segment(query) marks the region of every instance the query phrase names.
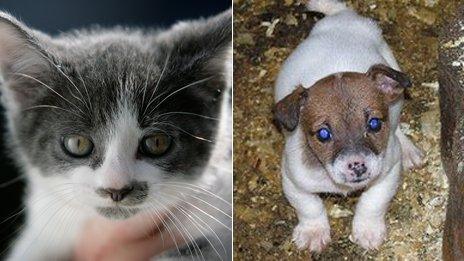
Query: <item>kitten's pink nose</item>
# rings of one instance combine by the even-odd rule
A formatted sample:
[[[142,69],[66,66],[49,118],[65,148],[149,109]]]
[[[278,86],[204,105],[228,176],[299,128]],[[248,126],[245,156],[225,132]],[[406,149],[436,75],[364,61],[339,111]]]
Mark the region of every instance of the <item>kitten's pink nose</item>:
[[[118,202],[124,199],[133,189],[133,187],[131,186],[127,186],[121,189],[115,189],[111,188],[99,189],[99,194],[102,195],[110,196],[113,201]]]

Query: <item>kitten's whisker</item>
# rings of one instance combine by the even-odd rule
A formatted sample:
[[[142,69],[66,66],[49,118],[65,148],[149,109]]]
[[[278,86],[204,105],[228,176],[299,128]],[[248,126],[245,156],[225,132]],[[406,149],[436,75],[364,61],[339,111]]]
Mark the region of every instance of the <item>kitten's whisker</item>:
[[[63,233],[56,233],[63,229],[64,222],[58,222],[60,223],[54,226],[53,226],[49,233],[51,236],[49,237],[49,241],[46,245],[50,246],[54,246],[58,244],[61,240],[63,235]],[[68,220],[69,214],[74,212],[73,210],[68,208],[64,208],[64,211],[62,211],[56,217],[57,220]],[[69,230],[69,226],[65,226],[65,230],[67,227]],[[61,234],[61,237],[57,236]]]
[[[214,234],[221,245],[225,253],[227,252],[224,245],[223,245],[222,241],[214,230],[205,222],[197,215],[192,211],[190,211],[187,209],[181,206],[177,207],[175,207],[179,210],[188,211],[188,213],[185,213],[184,211],[184,216],[185,214],[187,218],[191,218],[189,213],[190,213],[209,228],[210,231]],[[173,198],[185,203],[190,203],[181,198],[176,196],[164,193],[163,192],[163,196],[168,196],[173,197]],[[216,250],[213,245],[209,240],[203,233],[201,230],[200,231],[203,235],[205,238],[210,244],[221,259],[220,254]],[[197,223],[192,217],[191,221]],[[203,229],[204,227],[199,224]],[[185,196],[185,194],[181,194],[184,196]]]
[[[200,226],[202,228],[206,230],[208,230],[212,232],[218,242],[219,242],[224,253],[224,254],[228,253],[222,241],[215,231],[204,221],[197,215],[192,211],[189,210],[181,206],[179,206],[179,210],[184,212],[191,220],[193,222]],[[216,253],[221,259],[222,261],[222,258],[210,240],[202,233],[209,243]],[[198,223],[198,221],[205,225],[205,226],[202,225]],[[207,229],[205,227],[206,225]]]
[[[8,181],[1,183],[0,184],[0,189],[7,187],[21,180],[27,176],[24,174],[21,175],[16,177]]]
[[[170,124],[169,123],[171,122],[165,121],[156,121],[145,129],[147,132],[160,131],[164,133],[169,135],[172,132],[166,129],[159,128],[156,126],[161,125],[162,125],[166,123]]]
[[[158,115],[157,114],[157,118],[163,117],[163,116],[175,114],[180,115],[189,115],[201,117],[207,119],[216,120],[214,121],[220,120],[217,118],[208,116],[194,113],[188,112],[183,112],[177,111],[179,112],[169,112]]]
[[[147,65],[147,69],[145,83],[143,90],[142,101],[141,105],[142,103],[142,109],[144,109],[145,99],[146,93],[148,86],[148,81],[151,70],[152,65],[150,62],[148,66]],[[142,117],[143,119],[143,114]]]
[[[218,199],[229,206],[232,207],[231,203],[224,199],[220,197],[208,190],[204,188],[197,185],[192,184],[183,182],[167,181],[169,182],[158,183],[154,183],[155,186],[155,184],[160,185],[167,185],[176,186],[182,188],[190,189],[198,192],[199,189],[200,191],[201,192],[206,193],[209,195]],[[198,190],[194,190],[194,188],[196,189]]]
[[[155,220],[155,214],[157,220],[162,220],[161,215],[159,215],[159,212],[155,209],[149,209],[149,211],[153,211],[154,212],[154,215],[151,214],[152,213],[148,213],[149,216],[151,220],[155,225],[161,238],[163,243],[163,248],[165,244],[165,243],[163,234],[161,229],[158,224],[160,222]],[[151,231],[148,232],[152,235],[153,240],[155,237],[155,233],[154,233]]]
[[[197,225],[196,227],[200,226],[200,227],[206,230],[204,226],[198,223],[198,222],[199,221],[203,223],[208,229],[208,230],[212,232],[217,240],[220,244],[225,255],[227,252],[225,247],[222,241],[214,230],[205,222],[192,211],[190,211],[187,209],[179,205],[178,209],[186,214],[183,214],[189,217],[188,218]],[[198,229],[202,234],[211,246],[221,260],[223,260],[217,249],[214,247],[212,243],[201,230],[202,229]],[[194,216],[192,218],[191,214],[192,215]],[[199,220],[197,221],[195,219]]]
[[[70,78],[67,74],[65,74],[63,70],[58,66],[56,65],[54,61],[52,61],[49,57],[45,55],[41,52],[37,52],[52,65],[57,69],[57,71],[65,77],[77,91],[83,99],[84,97],[77,86],[75,84]],[[79,100],[84,104],[86,104],[81,99],[74,95],[74,94],[68,87],[68,89],[73,97]]]
[[[156,123],[162,125],[167,125],[177,129],[186,134],[196,139],[212,143],[213,141],[210,140],[199,136],[197,136],[175,125],[171,124],[167,122]]]
[[[56,197],[56,196],[63,197],[73,196],[74,191],[71,191],[65,189],[53,194],[49,194],[43,195],[37,199],[32,202],[31,202],[29,206],[32,206],[39,203],[39,201],[43,201],[45,199],[53,196]],[[58,202],[60,202],[64,199],[60,198],[58,198],[54,199]],[[48,200],[54,200],[53,198],[52,198]]]
[[[69,113],[73,114],[78,117],[83,119],[85,118],[81,115],[72,111],[65,109],[61,107],[50,105],[35,105],[37,106],[32,106],[22,110],[23,111],[27,111],[35,109],[45,108],[52,109],[56,109],[68,112]]]
[[[84,114],[84,112],[75,104],[71,102],[56,91],[48,85],[37,79],[29,75],[21,73],[12,73],[15,75],[21,76],[35,81],[41,85],[42,86],[53,92],[56,95],[61,98],[68,103],[72,105],[82,113]]]
[[[168,224],[166,223],[164,219],[161,219],[161,221],[164,226],[167,230],[176,247],[177,251],[181,257],[181,253],[179,247],[177,243],[177,241],[172,230]],[[167,209],[166,207],[158,202],[157,204],[158,204],[162,207],[166,209]],[[172,219],[168,216],[166,215],[169,220],[170,218],[170,222],[172,223]],[[152,207],[154,207],[153,204]],[[156,200],[155,198],[154,200]]]
[[[187,232],[190,236],[189,237],[191,241],[187,244],[189,247],[190,248],[189,244],[191,244],[192,244],[195,251],[197,257],[200,258],[200,257],[198,253],[199,251],[201,255],[203,260],[205,260],[204,255],[203,257],[203,252],[199,246],[196,242],[196,240],[191,234],[188,230]],[[200,228],[195,224],[193,224],[196,229],[201,232]],[[183,213],[181,212],[184,216],[186,216],[187,220],[190,218]],[[179,208],[177,207],[174,208],[179,211]],[[193,258],[193,255],[192,256]]]
[[[154,102],[159,98],[166,94],[170,92],[170,89],[166,89],[166,90],[162,92],[152,99],[151,100],[149,104],[147,104],[147,108],[146,109],[150,108],[150,107],[153,103]]]
[[[60,205],[62,206],[57,208],[57,209],[54,213],[45,224],[37,235],[36,238],[36,240],[33,240],[26,250],[25,253],[27,253],[27,249],[33,244],[31,243],[37,240],[37,239],[41,237],[42,233],[47,229],[48,229],[48,226],[53,219],[57,218],[61,218],[66,211],[63,212],[63,210],[66,210],[66,205],[72,200],[70,200]],[[56,225],[52,227],[53,231],[54,232],[58,226]],[[51,241],[53,240],[53,236],[51,236],[48,238],[50,242]],[[47,213],[47,211],[44,211],[44,213]],[[51,233],[49,234],[53,235],[53,233]],[[60,201],[57,202],[60,203]],[[56,204],[53,205],[56,206]],[[60,222],[58,223],[63,223],[61,222]],[[45,245],[50,245],[48,244],[47,244]]]
[[[199,251],[200,249],[194,240],[194,239],[188,231],[182,224],[179,220],[173,213],[170,209],[166,207],[166,204],[155,199],[153,199],[157,202],[162,206],[169,215],[165,215],[171,220],[171,225],[172,223],[176,227],[184,242],[188,247],[188,248],[193,261],[193,254],[190,247],[189,242],[195,243],[194,244],[194,249],[198,257],[198,252],[196,251],[195,246],[196,245]],[[183,229],[181,232],[175,223],[169,216],[171,216],[176,220]],[[187,240],[182,232],[184,232],[186,233],[189,240]],[[175,238],[173,239],[176,241],[177,241]]]
[[[171,237],[172,239],[172,235],[170,232],[170,228],[164,219],[163,217],[162,219],[162,214],[158,212],[157,208],[150,202],[148,202],[149,206],[153,207],[152,208],[151,210],[154,212],[157,218],[161,223],[163,226],[163,230],[158,230],[160,231],[160,235],[162,239],[163,245],[163,249],[165,246],[165,242],[164,237],[162,232],[165,230],[167,230]]]
[[[71,198],[71,199],[62,204],[60,208],[59,206],[57,209],[48,220],[39,232],[31,242],[26,248],[24,253],[23,254],[23,255],[27,253],[27,252],[34,242],[36,242],[43,232],[48,226],[51,221],[55,218],[57,214],[61,212],[63,209],[73,198]],[[43,213],[48,212],[44,210]],[[59,200],[58,203],[61,203]]]
[[[7,222],[8,221],[15,217],[16,217],[22,213],[26,210],[26,206],[23,207],[18,211],[14,213],[0,222],[0,225]]]
[[[55,193],[50,193],[50,192],[46,194],[41,196],[41,197],[34,199],[34,201],[30,202],[30,204],[34,204],[41,200],[46,198],[49,196],[54,196],[59,192],[66,192],[67,189],[71,189],[69,188],[64,188],[66,189],[61,188],[60,190],[52,190],[51,192],[57,192]],[[8,221],[15,217],[16,217],[25,211],[27,207],[23,203],[21,207],[11,215],[0,222],[0,225],[7,222]],[[72,191],[68,191],[69,194]]]
[[[88,104],[86,105],[89,110],[89,114],[92,110],[93,112],[93,104],[92,104],[90,95],[86,86],[85,81],[84,81],[82,76],[81,75],[78,71],[76,71],[80,80],[82,83],[87,96],[87,102]]]
[[[178,219],[176,215],[168,208],[167,209],[166,205],[159,201],[158,201],[155,199],[157,202],[161,203],[160,205],[164,208],[168,215],[166,215],[174,226],[175,226],[180,235],[181,235],[183,242],[188,244],[188,242],[193,241],[193,236],[192,238],[188,231]],[[193,260],[193,254],[190,248],[190,246],[187,247],[189,247],[189,251]],[[178,222],[180,227],[183,229],[181,230],[176,224],[176,222]],[[173,221],[170,217],[171,215],[174,219]],[[176,240],[178,239],[174,238],[175,241],[178,241]],[[186,234],[188,235],[184,235],[184,231]],[[187,236],[187,238],[184,237]],[[187,239],[188,237],[188,241]]]
[[[231,219],[232,219],[232,216],[228,214],[219,208],[213,205],[205,200],[202,199],[193,195],[191,195],[187,194],[187,195],[196,199],[206,204],[214,209],[218,211],[227,217]]]
[[[190,194],[185,194],[183,192],[182,195],[191,197],[204,203],[216,210],[220,212],[224,215],[229,218],[232,218],[231,215],[228,214],[224,212],[224,211],[217,207],[207,202],[207,201]],[[173,188],[169,188],[168,186],[168,189],[172,189],[170,190],[176,192],[181,193],[179,191]]]
[[[206,212],[202,209],[191,203],[187,201],[185,201],[185,203],[193,207],[204,214],[212,219],[225,228],[229,231],[231,231],[231,228],[223,223],[215,217],[210,214]]]
[[[67,217],[68,220],[74,220],[74,217],[76,213],[76,209],[70,209],[69,213]],[[65,231],[66,232],[61,234],[63,235],[69,235],[69,232],[71,228],[71,226],[66,226]]]
[[[153,99],[153,97],[154,95],[158,89],[160,83],[163,77],[170,59],[171,55],[171,51],[169,51],[165,60],[163,68],[153,91],[150,97],[148,104],[146,105],[142,114],[142,118],[144,118],[146,111],[156,99],[157,98]]]
[[[188,88],[205,82],[213,78],[214,78],[214,76],[210,76],[210,77],[205,78],[191,83],[184,86],[171,93],[168,95],[152,109],[149,114],[150,114],[166,101],[168,99],[174,95]],[[153,100],[157,100],[159,96],[158,96]]]
[[[81,102],[83,105],[87,107],[86,103],[80,98],[78,97],[67,87],[72,97],[73,97],[77,100]]]

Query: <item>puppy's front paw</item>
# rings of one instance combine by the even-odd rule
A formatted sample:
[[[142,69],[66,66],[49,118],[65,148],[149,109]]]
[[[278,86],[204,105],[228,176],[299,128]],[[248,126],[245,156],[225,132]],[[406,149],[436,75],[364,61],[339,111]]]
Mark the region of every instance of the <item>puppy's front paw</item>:
[[[417,147],[410,141],[406,142],[408,143],[403,144],[402,149],[402,160],[403,168],[404,170],[408,170],[417,168],[421,168],[424,164],[424,154],[422,150]]]
[[[308,248],[313,252],[319,253],[329,244],[331,240],[330,235],[330,227],[327,220],[312,220],[310,221],[300,222],[295,228],[293,232],[293,240],[299,249],[302,250]]]
[[[365,249],[369,250],[373,250],[378,249],[386,238],[386,227],[385,223],[382,218],[366,219],[359,219],[355,218],[353,222],[353,230],[351,235],[350,240],[359,245]]]

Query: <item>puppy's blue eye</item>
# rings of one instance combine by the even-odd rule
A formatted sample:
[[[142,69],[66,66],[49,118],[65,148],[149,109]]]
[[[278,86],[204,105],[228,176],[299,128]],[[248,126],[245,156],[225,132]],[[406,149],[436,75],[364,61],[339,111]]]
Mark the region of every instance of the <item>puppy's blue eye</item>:
[[[371,118],[368,122],[368,127],[370,131],[376,132],[380,131],[381,127],[382,127],[382,123],[380,119],[378,118]]]
[[[329,141],[332,137],[331,131],[327,128],[322,128],[317,131],[317,137],[321,142],[325,142]]]

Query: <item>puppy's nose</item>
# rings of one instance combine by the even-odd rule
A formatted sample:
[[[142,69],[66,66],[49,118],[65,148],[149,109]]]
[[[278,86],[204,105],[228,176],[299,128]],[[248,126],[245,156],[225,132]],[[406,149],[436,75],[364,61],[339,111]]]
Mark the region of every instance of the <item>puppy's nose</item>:
[[[358,177],[359,177],[364,174],[367,170],[367,168],[363,162],[353,162],[348,164],[348,168],[353,171],[356,175]]]
[[[110,188],[99,189],[99,194],[105,196],[110,196],[110,197],[113,201],[118,202],[122,200],[133,190],[133,186],[127,186],[125,187],[120,189],[116,189]]]

